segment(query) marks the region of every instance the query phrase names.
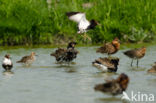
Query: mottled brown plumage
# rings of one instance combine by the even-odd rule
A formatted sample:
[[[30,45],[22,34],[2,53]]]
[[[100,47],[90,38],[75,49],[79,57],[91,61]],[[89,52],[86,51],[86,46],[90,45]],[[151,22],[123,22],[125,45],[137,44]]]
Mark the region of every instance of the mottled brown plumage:
[[[108,93],[112,95],[116,95],[124,93],[122,92],[125,91],[127,89],[129,81],[129,77],[125,74],[124,73],[120,74],[120,76],[116,79],[110,80],[105,83],[96,85],[94,88],[96,91],[100,91],[104,93]]]
[[[58,62],[59,60],[59,58],[60,60],[62,56],[64,56],[67,51],[67,49],[62,48],[58,48],[55,52],[50,54],[50,55],[55,57]]]
[[[119,60],[119,58],[105,58],[107,57],[103,58],[99,57],[101,58],[96,59],[92,64],[96,67],[104,72],[116,72],[118,68]]]
[[[140,48],[129,50],[123,53],[130,58],[132,58],[131,67],[133,63],[133,59],[137,59],[137,68],[138,66],[139,59],[143,58],[144,57],[146,52],[146,48],[145,47],[141,47],[143,48]]]
[[[63,48],[58,48],[55,52],[50,54],[50,55],[55,57],[57,62],[59,63],[68,62],[69,63],[70,62],[77,57],[78,52],[75,48],[75,45],[78,43],[74,42],[70,42],[67,47],[67,49]]]
[[[146,72],[151,73],[156,73],[156,62],[155,62],[151,69],[150,69]]]
[[[16,62],[19,63],[23,63],[27,65],[28,65],[32,64],[35,60],[36,59],[35,56],[36,56],[35,52],[32,52],[29,56],[25,56],[21,58],[22,59]]]
[[[99,53],[105,53],[109,55],[111,54],[115,54],[120,48],[120,43],[118,38],[115,38],[112,42],[106,43],[104,45],[99,48],[98,48],[96,52]]]

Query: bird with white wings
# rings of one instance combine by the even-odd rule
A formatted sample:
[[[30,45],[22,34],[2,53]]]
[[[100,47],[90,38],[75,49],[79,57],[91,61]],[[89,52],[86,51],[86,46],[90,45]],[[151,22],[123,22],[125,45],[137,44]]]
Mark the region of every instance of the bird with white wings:
[[[90,41],[91,39],[86,33],[88,30],[93,29],[97,26],[96,25],[100,24],[99,23],[93,19],[89,21],[86,19],[86,17],[85,13],[79,12],[67,12],[66,14],[70,20],[74,21],[78,23],[78,32],[76,32],[80,34],[84,33],[83,38],[84,36],[84,39],[88,38]]]

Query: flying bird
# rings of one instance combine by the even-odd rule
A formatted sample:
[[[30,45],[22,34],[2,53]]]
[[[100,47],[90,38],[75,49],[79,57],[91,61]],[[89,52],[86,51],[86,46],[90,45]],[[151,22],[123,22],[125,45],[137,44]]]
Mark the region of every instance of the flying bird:
[[[71,20],[78,23],[78,29],[77,33],[80,33],[78,34],[82,33],[81,34],[84,33],[86,34],[83,35],[84,39],[88,38],[90,41],[91,39],[86,33],[87,31],[91,29],[93,29],[97,26],[96,25],[100,24],[95,20],[93,19],[89,21],[89,20],[86,19],[86,17],[85,13],[79,12],[67,12],[66,15],[68,16],[69,20]]]
[[[129,50],[124,52],[125,55],[132,59],[131,63],[131,67],[133,64],[133,59],[136,59],[137,61],[137,66],[138,68],[139,59],[140,59],[144,57],[146,52],[146,48],[144,47],[140,48],[138,48]]]
[[[120,94],[122,94],[125,90],[126,92],[127,86],[128,88],[129,78],[126,74],[123,73],[119,75],[117,79],[112,79],[114,80],[105,81],[107,82],[102,84],[98,84],[93,88],[97,91],[101,91],[101,92],[110,94],[114,96]]]
[[[10,71],[12,69],[13,65],[12,60],[11,62],[10,55],[8,54],[6,54],[2,63],[2,67],[7,71]]]

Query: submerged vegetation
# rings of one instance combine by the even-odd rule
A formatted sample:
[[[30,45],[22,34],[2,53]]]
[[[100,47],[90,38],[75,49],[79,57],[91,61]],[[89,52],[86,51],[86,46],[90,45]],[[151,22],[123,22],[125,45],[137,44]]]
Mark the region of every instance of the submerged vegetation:
[[[149,42],[155,38],[156,34],[156,0],[52,0],[51,7],[52,8],[48,8],[48,4],[47,4],[46,0],[0,0],[0,45],[17,45],[40,44],[62,44],[71,40],[75,40],[80,43],[84,43],[82,37],[75,33],[77,32],[76,23],[69,21],[65,14],[67,12],[72,11],[76,11],[85,12],[88,20],[95,18],[101,25],[98,26],[93,30],[88,31],[87,33],[92,39],[93,44],[97,43],[101,43],[105,41],[109,41],[115,38],[115,37],[119,37],[123,42]]]

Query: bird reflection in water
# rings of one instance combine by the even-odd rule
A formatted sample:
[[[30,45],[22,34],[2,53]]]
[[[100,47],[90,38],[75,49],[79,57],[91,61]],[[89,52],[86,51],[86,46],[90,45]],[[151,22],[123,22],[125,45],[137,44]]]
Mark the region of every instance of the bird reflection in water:
[[[9,70],[5,71],[3,71],[3,75],[8,78],[11,78],[14,74],[14,72]]]

